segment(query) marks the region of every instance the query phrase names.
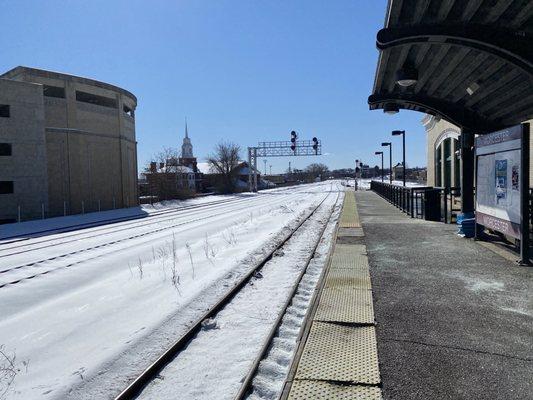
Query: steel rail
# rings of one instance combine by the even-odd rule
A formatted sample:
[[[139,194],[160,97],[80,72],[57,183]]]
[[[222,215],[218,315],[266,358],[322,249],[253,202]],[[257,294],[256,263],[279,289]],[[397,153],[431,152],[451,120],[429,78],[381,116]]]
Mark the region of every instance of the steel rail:
[[[164,210],[154,212],[146,216],[134,216],[103,220],[74,225],[63,228],[56,228],[48,230],[29,233],[34,234],[49,232],[49,234],[55,234],[66,233],[74,231],[80,228],[85,229],[96,228],[88,233],[108,230],[118,223],[132,221],[126,224],[121,224],[118,228],[108,233],[110,234],[122,231],[124,226],[134,225],[138,223],[140,227],[166,221],[172,218],[158,218],[173,214],[178,214],[184,211],[199,209],[204,209],[208,207],[222,205],[232,203],[246,202],[257,198],[251,195],[250,197],[226,199],[219,200],[196,205],[190,205]],[[0,251],[5,251],[48,242],[60,239],[58,238],[47,238],[43,240],[30,243],[24,243],[14,246],[3,248],[5,245],[27,241],[34,238],[26,237],[11,241],[3,241],[9,237],[0,238]],[[51,247],[50,245],[2,255],[4,257],[41,249]],[[63,238],[71,238],[84,235],[88,232],[81,232],[70,235],[63,236]],[[288,195],[284,192],[291,191],[288,189],[278,189],[275,194]],[[304,193],[301,190],[296,190],[294,194]],[[91,235],[83,238],[91,238],[100,235]],[[143,220],[153,218],[157,218],[157,220],[147,221]],[[20,237],[23,234],[11,236],[12,238]],[[270,195],[275,193],[263,193],[260,195]],[[52,246],[64,244],[64,241]],[[315,194],[317,192],[305,192]]]
[[[333,206],[327,222],[326,222],[321,230],[319,237],[316,243],[306,259],[304,267],[293,286],[287,299],[283,306],[282,310],[279,314],[263,344],[260,351],[248,373],[242,383],[239,391],[233,400],[240,400],[245,398],[253,387],[253,380],[259,368],[261,362],[265,357],[270,348],[272,341],[277,333],[283,319],[297,292],[303,278],[307,272],[310,263],[315,257],[317,249],[322,239],[337,205],[340,196],[340,192],[338,192],[337,197]]]
[[[208,216],[182,222],[161,228],[145,232],[124,238],[96,245],[91,247],[78,250],[68,253],[59,255],[45,259],[19,265],[14,267],[10,267],[6,269],[0,270],[0,275],[28,267],[37,266],[44,262],[51,261],[78,254],[84,252],[102,248],[119,243],[149,235],[188,224],[212,218],[214,216],[226,215],[227,211],[214,214]],[[50,269],[30,275],[18,278],[12,281],[0,282],[0,289],[12,285],[17,284],[23,281],[29,280],[39,276],[43,276],[55,271],[68,268],[80,264],[80,261],[75,261],[69,264]],[[95,257],[88,258],[82,261],[85,262],[89,261],[93,259],[101,257],[101,254]]]
[[[203,321],[215,315],[229,303],[253,277],[257,272],[264,267],[266,263],[272,259],[277,250],[284,246],[303,225],[307,221],[314,215],[330,194],[329,192],[308,215],[303,218],[291,232],[287,234],[279,244],[272,250],[254,267],[239,280],[214,306],[207,311],[191,326],[187,332],[183,335],[168,349],[121,392],[114,400],[129,400],[135,398],[144,388],[148,383],[154,379],[157,375],[189,342],[201,329]]]
[[[73,231],[81,229],[88,229],[94,227],[116,223],[139,220],[153,217],[168,213],[171,213],[183,210],[220,203],[233,201],[235,199],[223,199],[196,205],[189,205],[156,211],[149,214],[138,214],[127,216],[106,219],[61,227],[47,229],[28,233],[27,235],[36,235],[32,237],[26,237],[25,234],[17,234],[0,238],[2,245],[16,243],[51,234],[67,233]],[[75,214],[67,216],[70,217],[81,214]],[[100,212],[113,211],[111,210],[103,210]],[[14,239],[16,240],[6,241],[10,239]],[[121,209],[112,209],[116,211]]]
[[[88,232],[79,232],[64,236],[60,238],[48,238],[30,243],[24,243],[9,247],[0,249],[0,251],[7,251],[40,244],[57,240],[75,238],[73,237],[85,236],[81,239],[88,239],[107,234],[111,234],[125,230],[131,229],[130,226],[138,227],[147,226],[157,223],[164,222],[185,211],[196,210],[202,211],[207,208],[221,205],[232,204],[247,201],[254,198],[249,198],[240,199],[231,199],[212,202],[196,205],[185,206],[169,210],[165,210],[142,217],[128,218],[121,220],[121,218],[96,222],[94,226],[85,226],[80,229],[85,229],[96,228]],[[42,247],[38,247],[31,249],[7,254],[2,256],[9,256],[59,245],[79,240],[79,238],[67,241],[62,241],[58,243]],[[72,225],[68,231],[58,232],[56,234],[71,232],[86,224]],[[33,238],[26,238],[15,241],[7,242],[0,242],[2,246],[9,244],[17,243],[32,239]],[[126,222],[117,226],[113,225]],[[103,231],[103,233],[95,234]]]
[[[33,237],[25,237],[24,234],[17,234],[0,238],[0,245],[4,245],[26,241],[35,238],[47,235],[45,234],[66,233],[80,229],[89,229],[93,227],[98,227],[109,224],[131,221],[142,220],[146,218],[156,217],[164,214],[177,212],[185,210],[236,201],[241,200],[248,200],[254,197],[252,197],[242,199],[238,198],[216,200],[211,202],[195,205],[189,205],[168,209],[156,211],[147,215],[136,215],[112,218],[62,227],[46,229],[44,230],[28,233],[27,235],[36,235]],[[282,193],[295,187],[289,187],[287,188],[279,188],[275,193]],[[25,246],[23,245],[11,247],[9,249]],[[103,212],[112,210],[102,210]],[[8,239],[16,239],[10,241]],[[269,193],[261,193],[264,194],[271,194]]]

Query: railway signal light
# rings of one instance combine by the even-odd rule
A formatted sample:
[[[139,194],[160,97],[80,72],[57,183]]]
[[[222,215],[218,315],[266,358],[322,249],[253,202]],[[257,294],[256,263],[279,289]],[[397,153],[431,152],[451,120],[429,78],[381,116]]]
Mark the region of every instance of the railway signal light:
[[[296,145],[297,133],[295,131],[291,131],[291,150],[295,152],[296,150]]]
[[[313,146],[312,146],[315,151],[315,154],[318,154],[318,139],[315,137],[314,136],[312,140],[313,142]]]

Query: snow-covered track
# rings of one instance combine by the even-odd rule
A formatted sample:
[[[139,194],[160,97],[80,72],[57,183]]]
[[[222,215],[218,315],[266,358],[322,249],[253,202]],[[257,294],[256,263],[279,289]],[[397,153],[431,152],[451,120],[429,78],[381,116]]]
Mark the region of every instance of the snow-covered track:
[[[6,257],[38,250],[47,249],[51,247],[74,242],[84,239],[89,239],[141,227],[148,226],[171,220],[182,213],[188,213],[192,210],[204,211],[210,209],[231,204],[246,203],[254,200],[257,196],[247,196],[245,197],[236,197],[198,204],[176,207],[152,212],[146,215],[126,216],[74,225],[70,225],[67,227],[36,231],[31,233],[0,237],[0,257]],[[301,194],[316,194],[316,192],[310,192],[301,187],[296,190],[292,187],[277,190],[270,192],[261,192],[261,196],[272,195],[286,195],[286,191]],[[41,236],[45,237],[39,240]]]
[[[150,218],[196,208],[239,200],[237,197],[232,199],[225,199],[194,205],[189,205],[169,208],[157,211],[154,211],[148,214],[138,214],[127,216],[104,219],[96,221],[77,224],[54,228],[40,230],[26,234],[19,234],[8,236],[0,237],[0,244],[4,245],[23,242],[36,238],[53,234],[65,233],[102,226],[108,226],[112,224],[130,221],[142,220],[146,218]],[[9,248],[15,248],[23,246],[24,244],[20,246],[14,246]]]
[[[228,204],[217,205],[216,208],[222,208],[222,210],[205,215],[206,207],[196,210],[191,213],[200,213],[198,217],[181,221],[139,233],[134,234],[130,234],[124,237],[71,251],[40,259],[10,267],[4,268],[0,268],[0,289],[39,277],[44,276],[52,272],[72,267],[102,257],[107,253],[84,257],[83,261],[75,261],[57,266],[53,265],[42,268],[46,263],[55,262],[66,259],[71,256],[75,256],[97,250],[108,249],[116,245],[157,234],[166,231],[170,231],[180,227],[184,228],[190,224],[209,220],[214,217],[227,215],[228,211],[225,207],[230,206],[240,205],[242,201],[247,201],[250,199],[239,199],[239,201],[233,201]],[[126,228],[114,229],[112,228],[105,232],[101,232],[90,236],[83,236],[82,239],[75,239],[62,241],[61,245],[88,239],[95,237],[101,238],[102,236],[114,234],[118,232],[128,232],[132,231],[131,226]],[[173,220],[176,216],[164,218],[164,221],[156,220],[143,224],[143,226],[148,226],[169,220]],[[27,273],[10,278],[8,274],[12,274],[24,269],[31,269]],[[54,247],[56,245],[47,245],[32,250],[41,250],[44,248]],[[187,217],[192,215],[188,212]]]
[[[106,234],[129,230],[133,227],[138,227],[151,225],[173,219],[175,216],[187,211],[198,209],[204,210],[214,206],[223,205],[230,203],[242,202],[251,200],[253,197],[247,198],[237,198],[220,200],[202,204],[185,206],[154,212],[145,216],[124,217],[83,224],[74,225],[64,228],[36,232],[40,234],[46,232],[47,235],[72,232],[73,231],[77,232],[66,235],[62,235],[60,241],[56,238],[46,238],[42,240],[33,241],[29,244],[25,242],[31,239],[27,237],[5,242],[1,238],[0,243],[2,246],[1,251],[16,250],[10,253],[2,254],[2,256],[9,256],[18,254],[28,252],[28,246],[44,244],[43,246],[37,247],[30,247],[29,251],[33,251],[80,240],[80,238],[84,239],[88,239]],[[23,242],[23,243],[12,246],[7,245]],[[91,231],[84,231],[89,228]]]
[[[330,191],[280,242],[276,247],[263,257],[261,261],[248,272],[237,282],[232,287],[218,302],[196,320],[194,324],[155,361],[147,368],[118,395],[114,400],[123,400],[136,398],[147,385],[156,378],[163,368],[171,362],[182,350],[188,346],[202,328],[202,324],[206,321],[215,316],[233,300],[237,294],[245,288],[256,275],[297,232],[301,229],[303,225],[313,217],[333,191]],[[312,259],[313,250],[308,258],[307,263]],[[322,236],[321,232],[317,244],[317,247]],[[338,199],[339,193],[337,193],[336,205]],[[294,289],[290,297],[294,294]],[[294,287],[298,286],[297,282]],[[300,277],[304,275],[303,272]]]
[[[261,361],[264,360],[271,346],[273,339],[278,333],[281,324],[299,289],[303,279],[307,272],[310,264],[316,255],[319,246],[328,226],[328,222],[323,226],[316,242],[312,250],[309,254],[305,262],[305,266],[300,273],[292,288],[288,297],[282,308],[282,312],[280,312],[269,333],[262,344],[261,349],[248,373],[242,382],[240,390],[234,398],[234,400],[240,400],[245,399],[249,396],[253,389],[253,382],[259,368]],[[331,211],[328,221],[330,220],[333,214],[341,192],[338,192],[337,197]]]

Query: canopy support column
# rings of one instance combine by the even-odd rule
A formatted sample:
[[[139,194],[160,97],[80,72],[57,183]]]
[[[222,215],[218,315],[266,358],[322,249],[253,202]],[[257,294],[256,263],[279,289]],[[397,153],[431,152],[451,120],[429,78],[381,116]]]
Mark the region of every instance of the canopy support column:
[[[474,133],[463,128],[461,135],[461,212],[464,214],[469,213],[473,213],[475,208],[474,203],[474,174],[475,166],[474,143]]]

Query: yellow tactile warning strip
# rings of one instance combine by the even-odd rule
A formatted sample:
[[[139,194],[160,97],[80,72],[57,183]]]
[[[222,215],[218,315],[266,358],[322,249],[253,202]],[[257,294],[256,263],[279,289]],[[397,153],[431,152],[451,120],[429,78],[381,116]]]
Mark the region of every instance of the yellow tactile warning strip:
[[[355,196],[354,192],[350,191],[345,193],[343,208],[339,224],[339,228],[360,228],[359,217],[357,211],[355,200]]]
[[[351,383],[376,384],[380,382],[374,327],[370,326],[357,328],[329,323],[317,322],[313,323],[296,375],[296,379],[308,379]]]
[[[330,269],[351,269],[367,273],[369,272],[368,259],[366,253],[366,246],[364,245],[352,244],[354,245],[346,244],[336,244],[335,246]]]
[[[320,399],[321,400],[351,400],[355,399],[364,400],[371,400],[380,399],[381,397],[380,388],[369,386],[348,386],[333,384],[321,381],[296,380],[293,384],[291,392],[291,399],[298,400]]]
[[[371,290],[365,289],[358,289],[342,284],[340,286],[324,287],[319,305],[314,319],[317,321],[322,321],[341,322],[355,324],[374,324],[374,316]]]
[[[294,400],[333,399],[381,399],[380,380],[377,351],[370,275],[363,230],[360,224],[353,192],[346,192],[337,235],[337,242],[334,247],[329,267],[325,275],[315,312],[310,323],[310,328],[290,388],[288,399]],[[346,239],[358,237],[356,241]]]
[[[367,271],[344,268],[337,268],[333,269],[330,269],[328,274],[326,278],[325,287],[335,287],[339,288],[346,287],[361,289],[371,290],[371,284],[369,275]]]

